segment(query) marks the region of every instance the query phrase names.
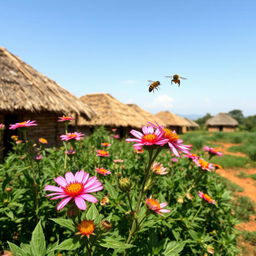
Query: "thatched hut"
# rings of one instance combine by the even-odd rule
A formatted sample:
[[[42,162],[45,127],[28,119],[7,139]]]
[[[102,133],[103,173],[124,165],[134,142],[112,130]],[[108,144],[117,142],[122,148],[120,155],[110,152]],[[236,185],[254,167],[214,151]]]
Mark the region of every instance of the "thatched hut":
[[[199,125],[194,121],[188,118],[186,118],[184,117],[185,120],[188,121],[189,125],[190,124],[187,128],[189,129],[187,130],[195,130],[199,128]]]
[[[10,146],[10,136],[16,134],[17,130],[12,131],[8,129],[9,125],[26,120],[36,120],[39,126],[29,129],[28,138],[36,140],[40,137],[45,137],[48,141],[50,146],[55,145],[59,139],[58,137],[60,133],[64,132],[64,125],[57,122],[58,116],[69,113],[76,115],[82,115],[86,118],[89,119],[95,114],[89,106],[83,103],[55,82],[37,71],[4,48],[0,47],[0,123],[4,123],[7,129],[5,130],[4,139],[0,148],[4,147],[7,152]]]
[[[226,113],[219,113],[219,114],[211,118],[206,121],[206,126],[209,132],[217,132],[222,131],[227,132],[231,132],[235,131],[238,126],[238,124],[237,120],[236,120]]]
[[[184,118],[174,114],[168,111],[162,111],[158,113],[157,112],[156,116],[165,122],[166,126],[167,127],[171,129],[176,131],[177,133],[182,134],[180,133],[184,133],[187,131],[187,127],[191,126],[190,125],[190,123]]]
[[[145,124],[147,124],[147,122],[156,123],[159,125],[164,126],[166,126],[165,122],[161,119],[154,115],[149,112],[146,111],[138,106],[139,105],[133,104],[126,104],[130,107],[145,120]]]
[[[84,117],[79,117],[77,125],[79,130],[86,133],[89,127],[91,133],[95,127],[102,126],[106,127],[108,129],[117,128],[118,132],[121,137],[125,136],[131,128],[140,128],[147,123],[144,118],[143,118],[130,107],[123,103],[122,103],[109,94],[105,93],[96,93],[94,94],[90,94],[80,97],[81,101],[85,102],[95,111],[97,116],[88,121],[83,118]]]

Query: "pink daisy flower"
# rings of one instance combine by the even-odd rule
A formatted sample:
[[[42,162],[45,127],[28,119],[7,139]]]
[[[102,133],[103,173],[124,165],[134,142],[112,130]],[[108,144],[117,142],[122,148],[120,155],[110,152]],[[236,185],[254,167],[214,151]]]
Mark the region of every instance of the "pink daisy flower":
[[[208,162],[201,158],[199,159],[195,159],[193,160],[195,164],[199,167],[204,170],[210,171],[215,169],[214,164]]]
[[[151,168],[151,169],[155,174],[160,175],[164,175],[168,173],[169,172],[165,170],[168,169],[164,167],[163,164],[156,162],[154,162]]]
[[[116,134],[114,134],[113,136],[112,134],[113,138],[118,139],[120,138],[120,135]]]
[[[61,116],[63,117],[59,117],[58,122],[68,122],[74,120],[75,118],[68,116]]]
[[[178,159],[176,158],[171,158],[171,162],[175,162],[174,163],[178,162]]]
[[[199,156],[197,154],[189,153],[183,156],[191,160],[195,160],[199,159]]]
[[[200,197],[206,201],[211,204],[216,204],[216,201],[212,199],[209,195],[200,191],[198,193],[199,197]]]
[[[214,155],[223,156],[223,153],[219,152],[215,149],[207,146],[205,146],[204,145],[203,150],[207,152],[211,155],[213,156]]]
[[[111,146],[111,144],[107,142],[105,142],[100,144],[102,145],[100,146],[107,147]]]
[[[64,135],[61,135],[60,137],[62,141],[66,141],[73,140],[79,141],[79,140],[83,139],[84,135],[84,134],[77,132],[73,132],[75,133],[68,133]]]
[[[156,200],[152,198],[148,198],[147,200],[146,198],[146,203],[149,209],[154,211],[155,212],[160,215],[162,215],[162,213],[167,213],[171,211],[167,209],[162,209],[168,205],[168,203],[164,202],[166,203],[160,203]]]
[[[89,174],[81,170],[77,172],[76,171],[75,175],[71,172],[67,172],[64,177],[60,176],[54,179],[59,186],[60,187],[50,185],[46,185],[44,189],[46,191],[51,191],[55,192],[47,195],[48,196],[55,196],[50,199],[53,200],[64,198],[57,204],[57,210],[61,210],[70,200],[73,200],[78,208],[81,210],[86,210],[87,206],[85,200],[93,203],[97,203],[98,201],[95,197],[89,194],[90,193],[99,191],[103,189],[102,183],[97,180],[97,177],[94,176],[89,178]]]
[[[28,120],[29,121],[24,121],[19,123],[11,124],[9,128],[10,129],[14,130],[18,128],[21,128],[33,126],[37,126],[38,124],[37,125],[36,121],[32,121]]]
[[[158,145],[162,146],[166,144],[168,141],[168,139],[163,138],[163,134],[165,133],[158,128],[159,127],[155,128],[152,126],[143,126],[142,129],[142,133],[138,131],[134,130],[131,130],[130,133],[136,138],[129,138],[125,140],[128,142],[136,142],[136,144],[134,144],[134,147],[150,146],[154,145]]]
[[[110,155],[108,151],[102,150],[96,150],[97,154],[95,155],[99,156],[104,157],[109,157]]]
[[[109,175],[110,173],[111,175],[111,172],[104,168],[96,168],[96,172],[105,176]]]
[[[43,159],[43,157],[40,153],[39,155],[36,155],[35,160],[39,161]]]

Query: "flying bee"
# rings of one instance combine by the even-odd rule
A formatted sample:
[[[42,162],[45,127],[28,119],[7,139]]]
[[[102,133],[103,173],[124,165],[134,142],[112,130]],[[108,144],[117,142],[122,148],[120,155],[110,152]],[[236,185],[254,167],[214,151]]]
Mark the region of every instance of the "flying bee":
[[[184,79],[182,80],[186,79],[187,79],[187,78],[179,76],[180,75],[176,74],[172,76],[165,76],[165,77],[173,79],[171,81],[171,85],[173,83],[178,84],[179,87],[180,85],[180,79]]]
[[[149,87],[149,92],[153,91],[153,93],[155,89],[158,90],[160,85],[160,83],[161,82],[157,81],[148,80],[149,84],[150,82]]]

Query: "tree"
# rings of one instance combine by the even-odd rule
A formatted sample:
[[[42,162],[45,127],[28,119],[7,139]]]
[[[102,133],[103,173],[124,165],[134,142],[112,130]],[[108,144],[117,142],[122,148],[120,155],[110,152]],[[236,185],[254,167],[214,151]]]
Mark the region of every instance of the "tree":
[[[206,115],[201,118],[199,118],[196,120],[194,121],[197,122],[200,126],[202,128],[203,128],[207,120],[211,118],[213,116],[211,114],[207,113]]]
[[[240,125],[243,124],[244,118],[243,112],[241,110],[237,109],[234,110],[228,112],[228,114],[238,121],[238,122]]]

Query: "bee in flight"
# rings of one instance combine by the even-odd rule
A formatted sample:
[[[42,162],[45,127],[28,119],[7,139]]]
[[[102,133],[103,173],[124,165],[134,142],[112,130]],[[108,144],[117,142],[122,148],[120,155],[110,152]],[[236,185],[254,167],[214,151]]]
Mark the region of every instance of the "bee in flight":
[[[176,74],[172,76],[165,76],[165,77],[173,79],[171,81],[171,85],[173,83],[178,84],[179,87],[180,85],[180,79],[187,79],[187,78],[179,76],[180,75]]]
[[[149,92],[153,91],[154,92],[155,88],[157,91],[160,85],[160,83],[161,82],[157,81],[148,80],[149,84],[150,82],[149,87]]]

